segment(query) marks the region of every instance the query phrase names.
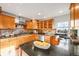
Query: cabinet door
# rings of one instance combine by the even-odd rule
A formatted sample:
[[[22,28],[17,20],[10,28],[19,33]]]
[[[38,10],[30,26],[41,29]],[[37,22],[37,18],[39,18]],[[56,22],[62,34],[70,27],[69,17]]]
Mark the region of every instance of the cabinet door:
[[[32,29],[33,28],[33,24],[32,21],[28,21],[30,22],[26,22],[26,28],[28,29]]]
[[[78,8],[79,5],[74,3],[75,4],[71,4],[70,7],[70,14],[71,18],[70,16],[71,20],[74,19],[72,20],[76,19],[79,19],[79,6]],[[76,9],[76,7],[77,7],[77,8]]]
[[[52,29],[52,20],[48,20],[48,28],[51,29]]]
[[[78,8],[76,9],[75,10],[75,18],[79,20],[79,8]],[[79,5],[78,4],[78,6],[79,6]]]
[[[13,17],[1,14],[0,17],[0,29],[14,29],[15,27],[15,18]]]
[[[46,30],[47,26],[47,21],[44,21],[44,27]]]
[[[2,15],[0,15],[0,29],[3,27],[2,22]]]
[[[7,23],[7,27],[10,29],[15,29],[15,20],[14,19],[16,18],[8,16],[7,18],[8,22]]]
[[[9,40],[11,39],[8,39],[4,40],[6,39],[2,40],[1,38],[0,45],[1,45],[0,48],[0,55],[3,56],[14,56],[15,55],[14,50],[15,52],[14,48],[15,50],[14,46],[10,45],[10,41]]]
[[[16,56],[15,49],[12,45],[11,47],[8,47],[1,49],[1,54],[0,52],[1,56]]]
[[[33,29],[38,29],[38,20],[34,19],[36,20],[32,20],[33,24]]]
[[[10,16],[4,16],[3,21],[4,19],[4,25],[5,29],[14,29],[15,27],[15,18]]]
[[[41,21],[39,21],[39,29],[41,29]]]

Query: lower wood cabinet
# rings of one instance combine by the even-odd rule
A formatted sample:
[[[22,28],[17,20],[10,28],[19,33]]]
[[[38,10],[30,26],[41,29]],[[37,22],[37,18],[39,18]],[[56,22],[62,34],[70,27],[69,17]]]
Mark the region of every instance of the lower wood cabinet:
[[[38,40],[38,35],[36,34],[28,34],[30,35],[25,35],[17,37],[6,38],[4,39],[0,39],[0,55],[3,56],[18,56],[25,55],[23,56],[27,55],[24,51],[23,52],[19,46],[20,46],[20,45],[34,40]]]
[[[8,46],[8,47],[0,49],[0,55],[3,56],[16,56],[16,54],[15,47],[13,46]]]

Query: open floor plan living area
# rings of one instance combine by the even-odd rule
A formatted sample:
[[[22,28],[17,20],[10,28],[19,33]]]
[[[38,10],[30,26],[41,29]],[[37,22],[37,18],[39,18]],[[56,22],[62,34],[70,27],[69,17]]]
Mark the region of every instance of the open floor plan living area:
[[[79,56],[79,3],[0,3],[0,56]]]

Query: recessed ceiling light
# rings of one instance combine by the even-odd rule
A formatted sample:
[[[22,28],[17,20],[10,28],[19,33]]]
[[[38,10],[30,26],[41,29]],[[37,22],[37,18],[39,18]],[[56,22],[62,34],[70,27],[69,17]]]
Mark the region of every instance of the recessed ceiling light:
[[[63,13],[62,9],[60,12],[59,10],[59,13]]]
[[[17,15],[22,16],[22,14],[20,13]]]
[[[52,17],[48,17],[48,19],[52,19]]]
[[[42,18],[47,18],[45,16]]]
[[[37,15],[41,15],[40,11]]]
[[[35,18],[31,18],[34,20],[35,20]]]

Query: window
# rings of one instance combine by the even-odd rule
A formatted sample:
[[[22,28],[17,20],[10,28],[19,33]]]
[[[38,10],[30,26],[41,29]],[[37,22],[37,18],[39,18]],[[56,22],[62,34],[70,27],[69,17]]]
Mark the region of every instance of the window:
[[[63,28],[64,29],[69,28],[69,23],[67,22],[60,22],[56,24],[55,27],[58,28]]]
[[[75,27],[73,28],[78,29],[79,27],[79,20],[74,20],[76,21],[72,20],[71,21],[71,28]]]

